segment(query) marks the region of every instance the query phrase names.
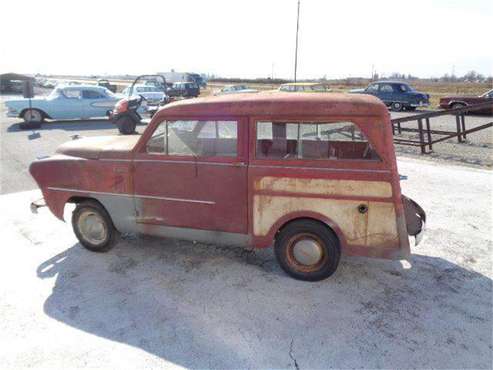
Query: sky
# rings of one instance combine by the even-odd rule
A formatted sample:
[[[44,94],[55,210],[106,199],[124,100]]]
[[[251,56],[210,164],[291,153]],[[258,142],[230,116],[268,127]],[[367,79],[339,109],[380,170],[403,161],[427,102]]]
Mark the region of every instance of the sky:
[[[92,0],[76,1],[34,0],[1,0],[0,5],[0,72],[87,75],[152,73],[171,70],[204,73],[227,77],[255,78],[260,77],[293,78],[297,0],[158,0],[134,1]],[[372,68],[381,75],[389,75],[394,72],[409,74],[421,77],[434,77],[453,72],[458,76],[473,70],[485,75],[493,75],[493,0],[301,0],[298,60],[298,79],[321,78],[370,77]]]

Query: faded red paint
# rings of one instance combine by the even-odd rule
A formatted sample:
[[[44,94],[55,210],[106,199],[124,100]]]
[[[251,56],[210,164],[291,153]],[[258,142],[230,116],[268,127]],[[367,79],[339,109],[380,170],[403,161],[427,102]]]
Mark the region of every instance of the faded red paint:
[[[408,256],[410,251],[392,137],[390,118],[386,107],[376,98],[364,95],[263,93],[259,94],[231,95],[180,101],[166,106],[157,112],[139,140],[121,136],[107,140],[81,139],[61,147],[56,156],[32,163],[30,170],[44,194],[47,205],[58,218],[62,218],[64,204],[72,199],[93,198],[100,200],[107,208],[117,227],[131,219],[145,230],[153,230],[156,225],[217,232],[218,239],[222,232],[247,236],[251,247],[265,247],[271,245],[279,229],[291,220],[306,217],[316,219],[328,225],[338,236],[344,253],[389,258]],[[261,120],[308,121],[312,122],[351,121],[362,130],[382,160],[298,160],[256,159],[256,122]],[[384,237],[379,245],[370,247],[362,240],[361,244],[350,243],[346,236],[348,232],[330,217],[330,211],[318,212],[301,207],[288,212],[272,222],[265,235],[256,235],[254,231],[255,212],[267,211],[269,204],[261,204],[257,210],[253,209],[254,197],[259,194],[285,197],[327,200],[356,201],[371,206],[372,202],[389,203],[395,208],[396,238]],[[181,119],[234,120],[238,122],[237,158],[199,158],[146,153],[145,144],[161,121]],[[290,192],[256,189],[255,185],[264,177],[276,177],[327,180],[344,180],[389,183],[392,191],[388,196],[378,196],[327,194],[301,194]],[[368,222],[368,215],[359,215],[351,211],[347,217],[355,217],[354,223]],[[117,205],[120,194],[130,205],[127,212]]]

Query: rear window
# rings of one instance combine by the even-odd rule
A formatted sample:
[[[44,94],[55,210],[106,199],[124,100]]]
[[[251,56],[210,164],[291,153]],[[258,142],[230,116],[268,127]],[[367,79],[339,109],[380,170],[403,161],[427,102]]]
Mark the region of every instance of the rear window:
[[[362,131],[353,122],[313,122],[276,122],[262,121],[257,123],[256,158],[260,159],[291,160],[295,159],[314,160],[341,160],[345,159],[368,160],[381,160]]]

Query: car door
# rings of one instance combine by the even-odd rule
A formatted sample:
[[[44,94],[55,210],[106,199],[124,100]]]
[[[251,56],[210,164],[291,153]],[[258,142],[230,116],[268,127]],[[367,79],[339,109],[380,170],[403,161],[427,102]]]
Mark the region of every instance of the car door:
[[[115,103],[115,100],[105,95],[102,91],[89,89],[84,89],[81,94],[83,105],[83,118],[89,118],[102,117],[106,116],[108,111],[112,109]]]
[[[206,119],[188,118],[176,118],[159,123],[149,139],[145,139],[135,155],[134,164],[134,181],[135,205],[138,215],[138,224],[143,228],[171,227],[198,231],[247,234],[247,174],[246,153],[244,145],[247,135],[243,118],[210,118]]]
[[[378,97],[379,97],[384,103],[389,104],[393,102],[394,96],[394,90],[392,84],[384,83],[383,83],[379,85]]]
[[[54,103],[53,111],[51,117],[55,119],[78,119],[83,117],[83,103],[81,97],[81,89],[76,87],[66,87],[61,89],[61,93]]]

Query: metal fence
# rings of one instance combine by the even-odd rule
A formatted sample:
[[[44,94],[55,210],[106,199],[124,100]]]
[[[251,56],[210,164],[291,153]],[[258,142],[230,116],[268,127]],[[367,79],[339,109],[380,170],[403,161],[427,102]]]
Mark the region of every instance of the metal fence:
[[[493,101],[479,104],[472,105],[461,108],[432,112],[428,112],[420,114],[392,119],[391,122],[394,136],[406,132],[411,132],[418,133],[418,140],[394,137],[394,141],[396,144],[420,147],[422,154],[427,154],[431,152],[434,144],[456,137],[459,143],[464,142],[468,134],[491,127],[493,126],[493,121],[485,124],[468,129],[466,129],[466,120],[465,122],[466,113],[481,110],[485,110],[490,109],[493,113]],[[430,119],[436,117],[444,116],[449,115],[455,116],[456,131],[436,130],[431,128]],[[417,125],[416,128],[408,127],[402,127],[401,123],[409,122],[415,121]],[[432,135],[436,135],[434,139]]]

